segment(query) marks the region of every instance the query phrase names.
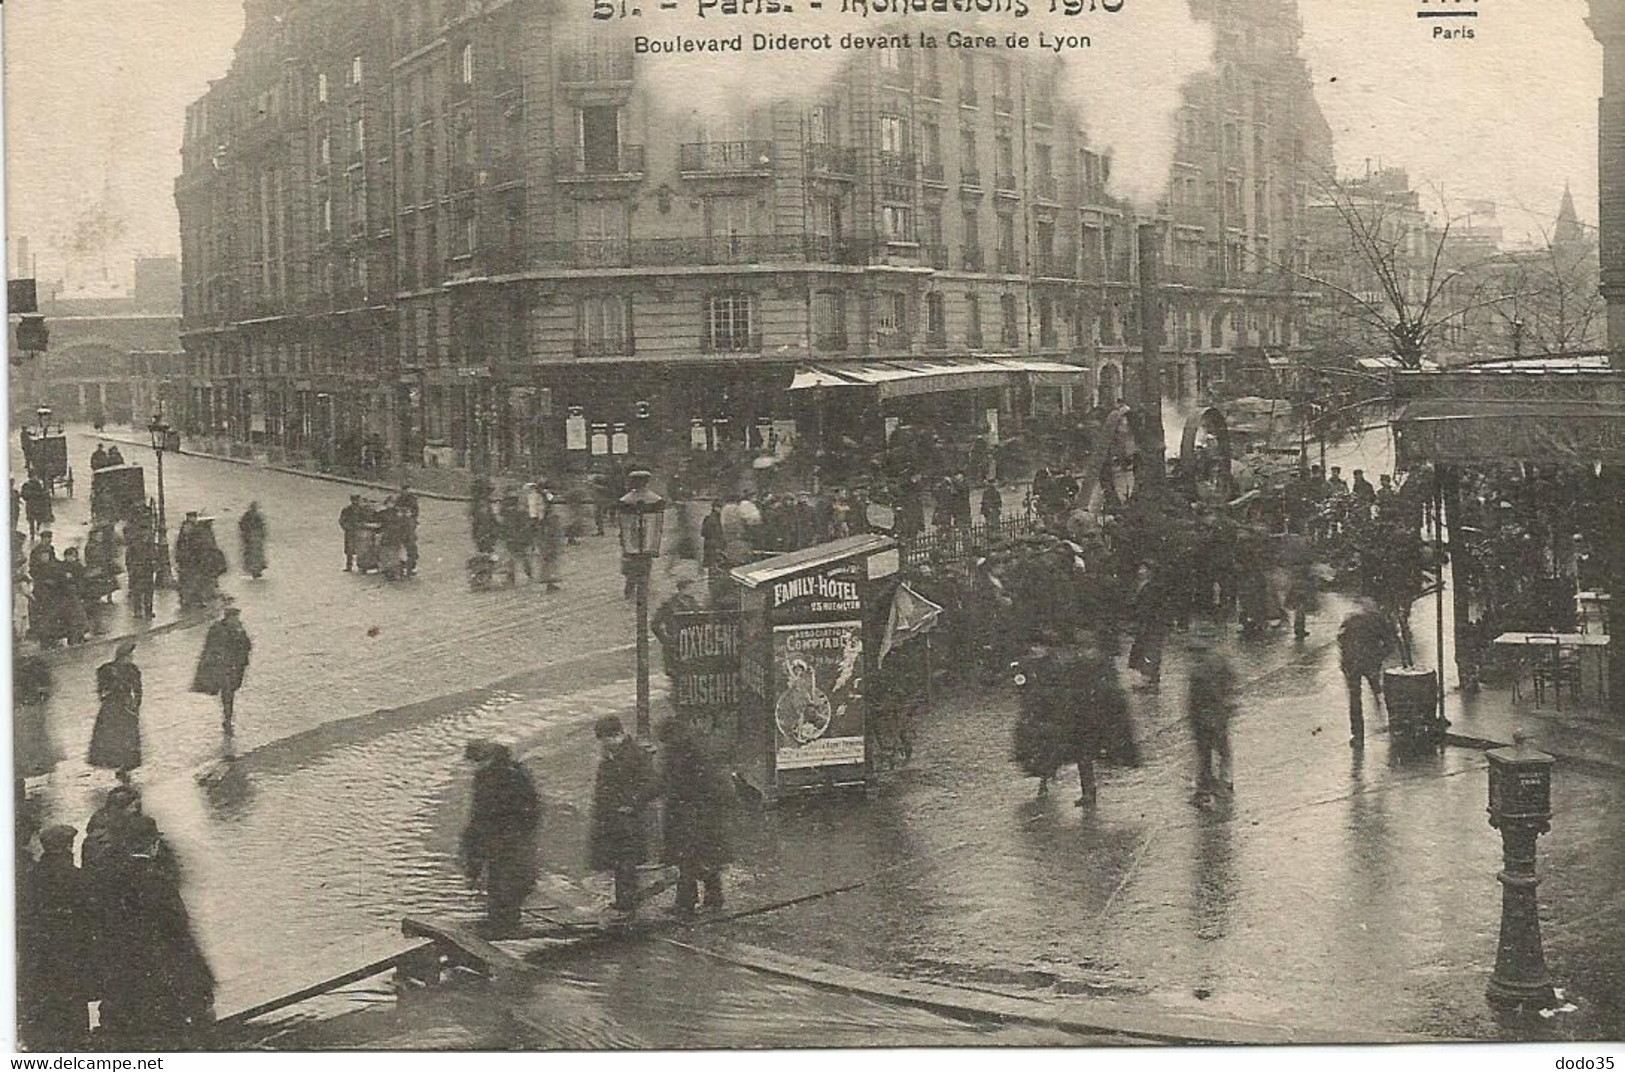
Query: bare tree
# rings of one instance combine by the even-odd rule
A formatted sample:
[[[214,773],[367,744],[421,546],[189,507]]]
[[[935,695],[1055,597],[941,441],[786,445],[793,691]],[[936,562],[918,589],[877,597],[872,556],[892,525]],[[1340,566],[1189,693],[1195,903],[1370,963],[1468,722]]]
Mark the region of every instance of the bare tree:
[[[1485,295],[1500,294],[1485,308],[1501,340],[1510,340],[1515,354],[1552,356],[1592,350],[1600,345],[1605,306],[1600,293],[1598,253],[1593,231],[1560,239],[1545,227],[1539,228],[1540,240],[1529,248],[1506,251],[1490,271],[1500,279],[1486,286]]]
[[[1405,367],[1418,368],[1444,333],[1456,331],[1478,310],[1514,301],[1518,294],[1506,286],[1517,281],[1486,271],[1502,254],[1473,237],[1466,223],[1468,217],[1451,215],[1441,192],[1437,213],[1425,210],[1418,195],[1401,183],[1382,182],[1385,172],[1365,179],[1339,179],[1327,173],[1314,183],[1315,199],[1309,210],[1314,246],[1309,262],[1284,265],[1291,273],[1325,294],[1327,301],[1318,334],[1347,356],[1392,356]]]

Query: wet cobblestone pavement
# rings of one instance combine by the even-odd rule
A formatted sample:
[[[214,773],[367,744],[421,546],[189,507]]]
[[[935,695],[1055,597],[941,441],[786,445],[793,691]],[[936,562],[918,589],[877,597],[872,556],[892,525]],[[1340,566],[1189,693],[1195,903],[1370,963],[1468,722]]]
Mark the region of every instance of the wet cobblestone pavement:
[[[1303,646],[1280,634],[1252,644],[1227,643],[1247,689],[1235,731],[1234,804],[1209,813],[1191,807],[1191,755],[1182,716],[1182,641],[1174,639],[1161,693],[1134,697],[1147,765],[1106,776],[1094,811],[1074,809],[1070,783],[1040,801],[1007,758],[1015,701],[1003,690],[945,689],[919,731],[915,759],[872,799],[827,800],[739,816],[740,862],[728,879],[735,903],[762,903],[860,881],[864,888],[718,929],[730,938],[877,972],[1063,1001],[1109,999],[1167,1011],[1435,1038],[1617,1037],[1625,1025],[1622,958],[1599,951],[1625,949],[1625,866],[1615,818],[1625,798],[1623,779],[1558,769],[1553,832],[1541,840],[1542,910],[1552,974],[1582,1002],[1582,1013],[1549,1021],[1496,1022],[1481,997],[1495,949],[1500,844],[1485,820],[1484,758],[1471,750],[1401,761],[1379,734],[1360,757],[1349,751],[1330,604]],[[336,516],[351,488],[186,457],[168,464],[171,509],[207,508],[233,561],[235,513],[256,497],[271,520],[271,572],[263,583],[230,578],[257,648],[239,708],[238,761],[226,767],[212,701],[185,692],[203,634],[189,625],[144,642],[146,764],[137,780],[187,865],[187,895],[226,996],[265,959],[319,966],[330,943],[395,934],[404,914],[471,919],[477,907],[453,860],[467,789],[460,747],[472,735],[521,741],[544,798],[543,880],[532,905],[591,906],[605,899],[604,881],[584,874],[585,821],[594,761],[590,719],[632,707],[631,625],[610,541],[590,539],[567,560],[566,591],[466,591],[464,507],[424,500],[424,576],[400,586],[339,571]],[[276,1019],[282,1045],[523,1047],[1084,1042],[1078,1035],[982,1026],[786,983],[659,945],[609,950],[554,966],[532,995],[500,1007],[461,987],[398,1010],[374,982]],[[52,724],[65,761],[35,794],[51,818],[82,824],[110,781],[81,762],[95,711],[91,675],[106,651],[59,654]]]

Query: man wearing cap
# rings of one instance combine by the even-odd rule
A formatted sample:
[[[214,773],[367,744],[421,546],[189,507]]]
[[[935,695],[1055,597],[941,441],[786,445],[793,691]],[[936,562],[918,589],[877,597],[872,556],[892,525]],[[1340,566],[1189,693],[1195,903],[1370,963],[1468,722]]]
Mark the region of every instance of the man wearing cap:
[[[694,579],[682,574],[675,582],[676,591],[658,606],[651,622],[651,631],[661,645],[664,670],[670,677],[674,672],[677,636],[677,616],[701,610],[701,605],[693,594]]]
[[[211,626],[205,640],[191,687],[193,692],[218,696],[221,701],[223,728],[228,737],[233,731],[234,695],[241,688],[249,663],[252,644],[240,618],[240,609],[229,601],[222,610],[222,617]]]
[[[70,825],[54,825],[40,832],[41,857],[24,871],[18,890],[18,963],[19,1029],[23,1043],[32,1051],[80,1049],[89,1031],[88,1002],[96,998],[95,960],[96,908],[89,880],[74,863],[73,848],[79,832]]]
[[[646,859],[644,810],[655,791],[651,760],[639,743],[628,737],[619,718],[606,715],[595,722],[594,733],[602,751],[595,784],[590,843],[590,864],[593,871],[612,871],[614,876],[614,909],[630,914],[637,910],[638,868]]]
[[[487,937],[513,936],[520,928],[522,904],[535,884],[537,869],[535,840],[539,814],[539,800],[530,776],[504,744],[480,740],[468,743],[464,757],[478,764],[473,780],[471,813],[461,839],[461,850],[465,871],[471,882],[478,882],[483,874],[487,898],[487,913],[483,931]]]

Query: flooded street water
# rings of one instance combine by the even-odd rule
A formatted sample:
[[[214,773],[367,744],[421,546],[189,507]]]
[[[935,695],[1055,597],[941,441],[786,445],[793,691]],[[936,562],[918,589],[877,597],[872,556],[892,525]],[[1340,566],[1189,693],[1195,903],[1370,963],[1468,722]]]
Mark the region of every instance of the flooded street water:
[[[359,987],[300,1014],[268,1018],[244,1039],[258,1045],[314,1048],[386,1046],[407,1049],[773,1048],[892,1046],[1064,1046],[1089,1041],[1087,1037],[1048,1028],[968,1021],[778,979],[654,940],[548,960],[537,982],[494,1002],[483,983],[466,983],[396,1001],[392,993],[377,984]]]

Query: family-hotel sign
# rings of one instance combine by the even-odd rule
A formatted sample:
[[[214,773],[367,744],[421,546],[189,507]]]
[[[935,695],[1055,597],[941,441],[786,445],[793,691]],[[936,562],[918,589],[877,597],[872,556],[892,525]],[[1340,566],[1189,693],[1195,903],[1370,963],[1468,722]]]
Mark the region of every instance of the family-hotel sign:
[[[772,608],[777,610],[805,601],[810,601],[804,608],[807,613],[846,612],[861,610],[861,602],[857,582],[852,577],[852,567],[846,566],[823,573],[803,576],[777,582],[773,586]]]

